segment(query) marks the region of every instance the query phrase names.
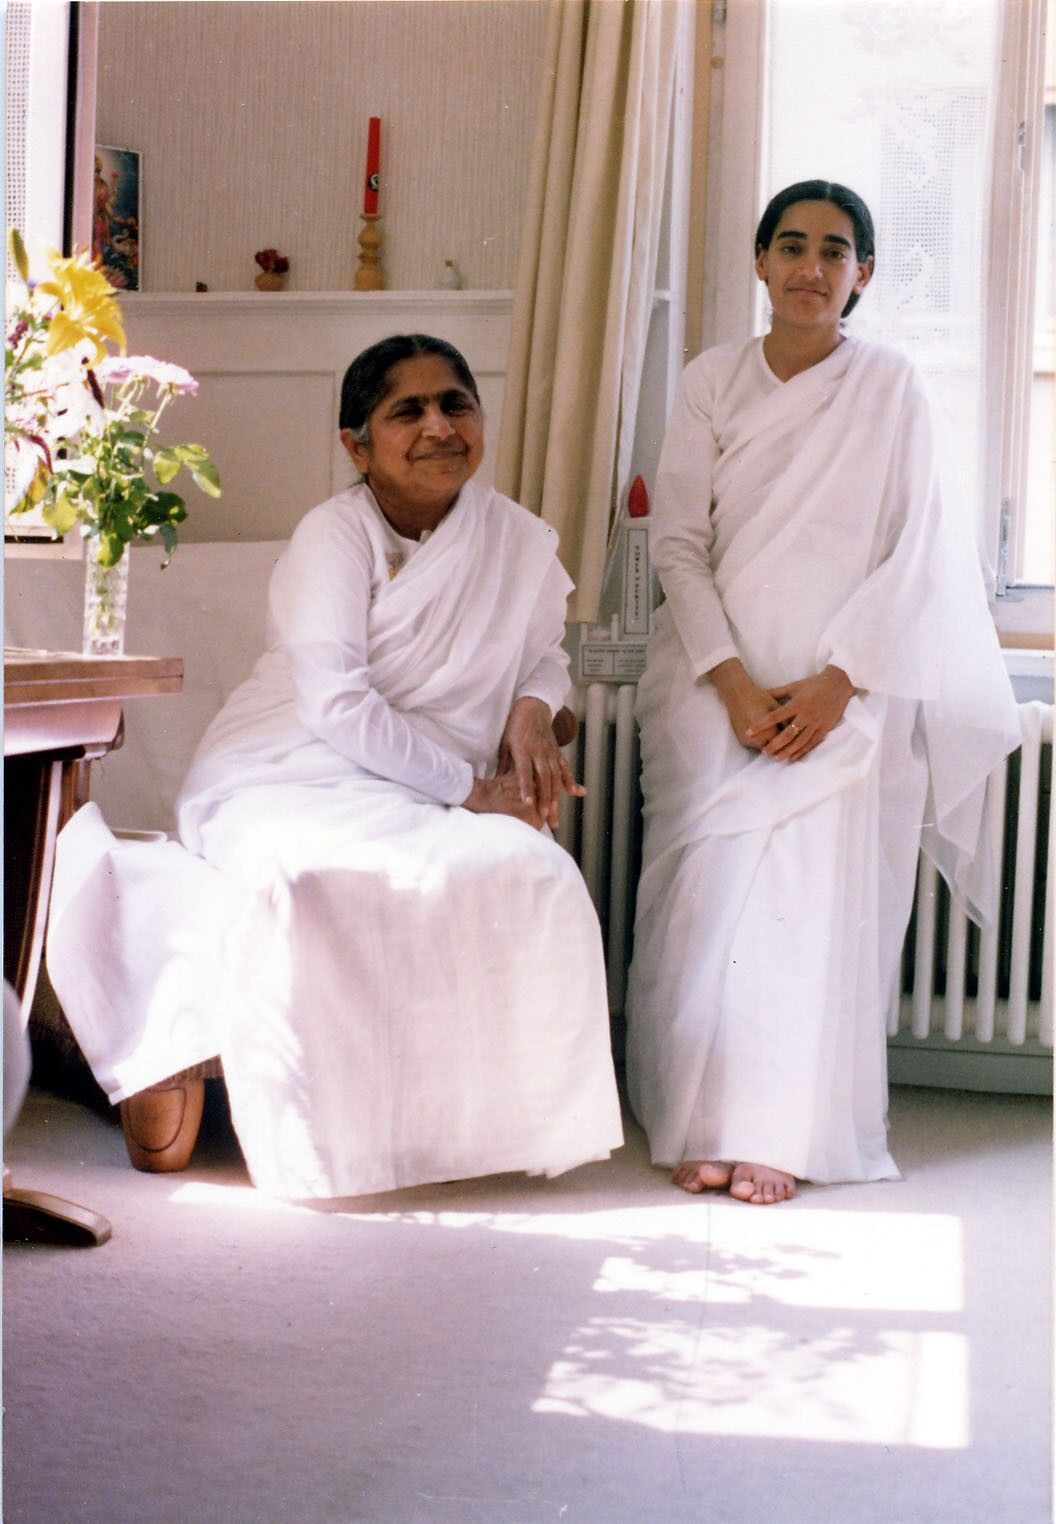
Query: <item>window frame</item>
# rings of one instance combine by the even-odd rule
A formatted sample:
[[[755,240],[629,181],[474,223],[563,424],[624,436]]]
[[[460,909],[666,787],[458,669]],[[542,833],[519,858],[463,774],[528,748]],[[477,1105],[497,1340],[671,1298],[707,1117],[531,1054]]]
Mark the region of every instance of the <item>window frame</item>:
[[[1044,95],[1045,31],[1046,0],[1003,0],[1000,49],[1003,65],[998,82],[989,231],[985,385],[988,402],[987,415],[996,421],[986,442],[986,546],[999,598],[1022,581],[1034,350],[1035,289]]]

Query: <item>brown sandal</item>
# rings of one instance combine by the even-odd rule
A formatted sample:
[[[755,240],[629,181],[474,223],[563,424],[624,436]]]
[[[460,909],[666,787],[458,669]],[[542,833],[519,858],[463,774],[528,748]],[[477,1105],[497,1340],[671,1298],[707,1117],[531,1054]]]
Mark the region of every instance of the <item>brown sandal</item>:
[[[144,1172],[173,1172],[183,1170],[190,1160],[198,1135],[204,1104],[204,1079],[195,1078],[181,1081],[164,1081],[120,1102],[121,1120],[129,1158],[134,1167]]]

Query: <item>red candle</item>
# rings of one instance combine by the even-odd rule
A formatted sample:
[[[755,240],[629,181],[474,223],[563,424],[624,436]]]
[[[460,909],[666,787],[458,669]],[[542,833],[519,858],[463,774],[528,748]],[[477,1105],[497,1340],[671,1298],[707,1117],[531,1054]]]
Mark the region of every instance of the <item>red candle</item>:
[[[369,122],[364,201],[364,215],[376,214],[378,209],[379,172],[380,160],[380,117],[370,117]]]

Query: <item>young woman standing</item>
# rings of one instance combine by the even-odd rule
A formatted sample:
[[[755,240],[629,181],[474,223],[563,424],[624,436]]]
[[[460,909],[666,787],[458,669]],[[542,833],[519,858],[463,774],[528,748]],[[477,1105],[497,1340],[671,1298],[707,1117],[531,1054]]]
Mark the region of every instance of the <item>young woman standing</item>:
[[[990,859],[981,846],[986,775],[1018,741],[1017,718],[966,522],[942,506],[928,403],[912,366],[899,352],[846,335],[841,325],[869,284],[875,263],[873,222],[863,201],[844,186],[811,180],[787,188],[768,205],[756,234],[755,268],[770,297],[772,324],[766,337],[707,350],[686,369],[667,432],[657,480],[652,550],[666,596],[639,691],[646,829],[630,993],[628,1073],[632,1105],[649,1136],[654,1163],[673,1167],[673,1181],[691,1193],[715,1188],[760,1205],[788,1199],[798,1179],[826,1182],[898,1177],[886,1143],[886,1013],[893,998],[921,841],[977,919],[991,909]]]

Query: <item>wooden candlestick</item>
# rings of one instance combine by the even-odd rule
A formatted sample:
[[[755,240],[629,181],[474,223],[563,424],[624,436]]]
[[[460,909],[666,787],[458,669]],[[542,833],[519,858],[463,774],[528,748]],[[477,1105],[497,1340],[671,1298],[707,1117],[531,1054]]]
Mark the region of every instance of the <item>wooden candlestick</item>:
[[[379,218],[377,213],[361,213],[364,226],[358,235],[358,241],[361,251],[357,268],[354,278],[354,289],[363,291],[380,290],[384,289],[384,281],[381,266],[381,251],[382,237],[380,229],[377,225]]]

